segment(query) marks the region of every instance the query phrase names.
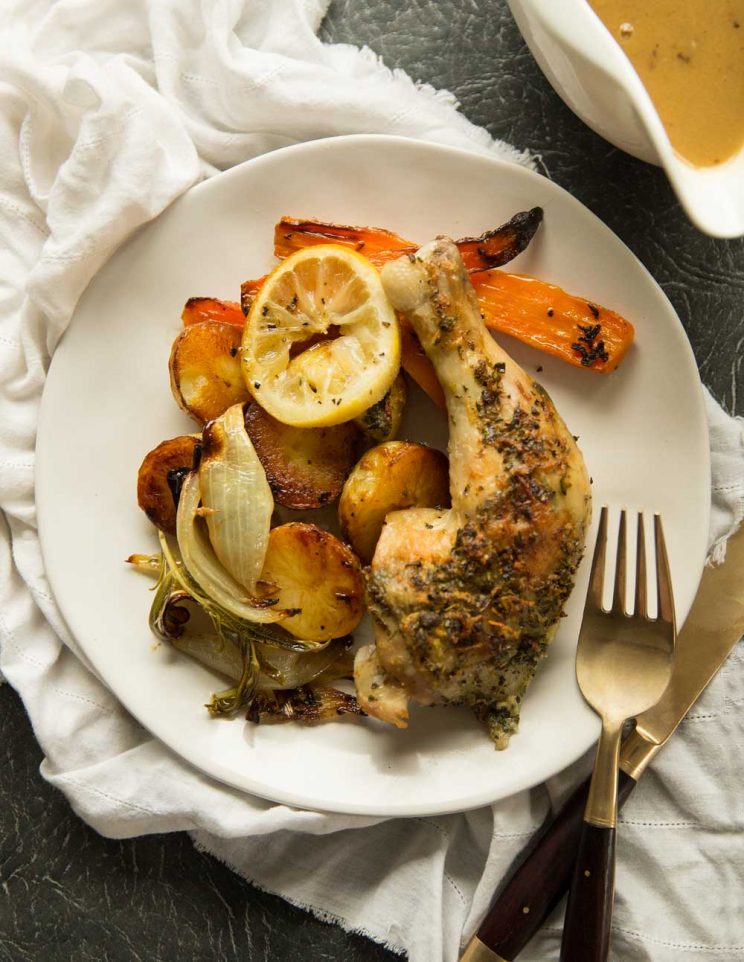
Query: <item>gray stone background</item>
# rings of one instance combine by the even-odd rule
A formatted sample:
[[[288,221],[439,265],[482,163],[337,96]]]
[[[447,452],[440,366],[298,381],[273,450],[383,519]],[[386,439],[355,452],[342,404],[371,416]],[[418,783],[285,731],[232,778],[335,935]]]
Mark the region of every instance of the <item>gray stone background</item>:
[[[3,732],[0,769],[0,960],[43,962],[108,962],[193,960],[263,962],[380,962],[397,958],[374,944],[323,923],[250,886],[213,859],[196,852],[186,835],[155,836],[120,842],[100,838],[73,814],[63,797],[46,785],[37,771],[42,757],[19,699],[7,685],[0,689],[0,723]],[[455,92],[467,117],[496,136],[541,154],[545,172],[602,218],[626,243],[657,279],[677,310],[691,340],[703,380],[729,411],[744,414],[742,374],[744,241],[715,241],[700,234],[684,217],[662,173],[615,150],[584,126],[549,88],[524,45],[503,0],[334,0],[321,32],[326,41],[367,44],[391,66],[403,67],[412,77]]]

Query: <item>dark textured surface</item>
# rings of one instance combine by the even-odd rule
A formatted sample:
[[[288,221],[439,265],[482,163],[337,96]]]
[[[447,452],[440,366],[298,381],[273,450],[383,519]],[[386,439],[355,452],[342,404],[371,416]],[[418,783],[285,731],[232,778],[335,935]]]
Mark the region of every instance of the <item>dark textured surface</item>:
[[[662,171],[616,150],[583,124],[550,88],[524,44],[503,0],[336,0],[324,27],[324,39],[340,42],[365,42],[392,67],[404,67],[413,78],[454,92],[466,116],[493,135],[541,156],[543,171],[597,214],[631,249],[655,277],[677,310],[690,338],[705,383],[730,413],[744,413],[742,354],[744,346],[744,240],[722,241],[708,238],[693,227],[682,212]]]
[[[76,818],[63,798],[44,783],[37,772],[41,754],[16,695],[6,686],[0,690],[0,722],[4,734],[0,772],[0,960],[37,962],[203,960],[380,962],[397,958],[376,946],[324,924],[247,885],[214,860],[196,852],[186,836],[175,835],[114,842],[99,837]],[[335,0],[321,32],[325,40],[368,44],[392,66],[404,67],[413,77],[454,91],[466,115],[495,135],[540,154],[546,172],[594,211],[626,242],[659,281],[677,309],[691,339],[704,380],[729,410],[744,411],[741,364],[744,295],[744,241],[724,242],[705,238],[685,220],[661,172],[615,151],[576,119],[547,85],[524,46],[502,0]]]
[[[4,733],[0,760],[0,962],[172,962],[177,958],[187,962],[316,962],[382,962],[396,957],[368,941],[322,922],[251,886],[214,859],[196,851],[185,834],[160,835],[116,842],[99,836],[72,813],[64,797],[42,780],[37,770],[42,757],[17,694],[6,684],[0,691],[0,729]]]

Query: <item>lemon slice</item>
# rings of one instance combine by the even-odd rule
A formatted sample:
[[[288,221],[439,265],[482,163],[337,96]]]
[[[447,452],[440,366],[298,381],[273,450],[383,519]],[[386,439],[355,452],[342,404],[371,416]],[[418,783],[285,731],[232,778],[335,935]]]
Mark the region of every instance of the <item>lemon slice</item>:
[[[395,379],[400,363],[400,338],[395,314],[385,295],[377,270],[368,260],[352,250],[340,246],[324,245],[297,251],[281,263],[264,282],[253,303],[244,330],[241,353],[244,377],[251,393],[265,410],[285,424],[303,427],[334,425],[354,418],[383,398]]]

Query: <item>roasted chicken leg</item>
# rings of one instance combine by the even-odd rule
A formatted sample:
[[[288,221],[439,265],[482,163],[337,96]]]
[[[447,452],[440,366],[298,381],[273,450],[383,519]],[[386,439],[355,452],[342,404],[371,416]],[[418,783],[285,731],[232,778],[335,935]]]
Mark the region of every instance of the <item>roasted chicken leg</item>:
[[[405,728],[410,697],[422,704],[468,705],[485,724],[497,748],[504,748],[517,727],[522,697],[553,636],[583,551],[591,509],[590,484],[582,456],[546,392],[501,349],[482,323],[477,301],[457,248],[448,238],[438,238],[417,252],[384,266],[381,277],[390,301],[417,333],[445,391],[450,430],[449,442],[451,509],[413,508],[388,515],[368,573],[368,596],[375,629],[375,644],[358,651],[354,676],[361,706],[371,715]]]

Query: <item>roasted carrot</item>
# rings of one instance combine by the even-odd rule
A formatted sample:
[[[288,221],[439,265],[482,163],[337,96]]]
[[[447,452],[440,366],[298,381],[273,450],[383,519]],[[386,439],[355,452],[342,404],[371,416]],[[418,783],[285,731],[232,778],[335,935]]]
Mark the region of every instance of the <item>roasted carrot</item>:
[[[186,302],[182,314],[182,320],[185,326],[209,320],[218,321],[225,323],[229,323],[242,328],[245,323],[245,317],[239,303],[231,301],[226,301],[209,297],[192,297]]]
[[[612,371],[617,367],[633,341],[634,327],[618,314],[583,298],[570,294],[558,287],[530,277],[493,270],[475,273],[471,277],[487,327],[497,333],[507,334],[576,366],[587,367],[600,372]],[[444,394],[431,362],[424,352],[414,332],[407,325],[401,324],[401,365],[441,410],[445,408]]]
[[[541,207],[519,213],[503,225],[476,238],[462,238],[457,244],[475,288],[486,324],[494,332],[511,335],[529,345],[579,367],[587,367],[599,372],[609,372],[616,368],[633,342],[634,326],[614,311],[541,280],[494,269],[512,259],[527,246],[541,223],[543,213]],[[355,227],[312,221],[301,221],[285,217],[275,226],[275,254],[281,258],[305,247],[329,243],[338,244],[358,250],[379,266],[392,259],[417,250],[417,246],[389,231],[379,228]],[[401,327],[402,366],[440,408],[444,408],[444,395],[433,368],[411,328]],[[252,300],[265,278],[245,281],[241,286],[242,311],[247,315]]]
[[[615,370],[634,340],[634,329],[631,323],[616,313],[585,298],[570,294],[559,287],[531,277],[492,270],[471,275],[486,325],[493,331],[513,336],[523,342],[577,366],[600,372],[609,372]]]
[[[353,248],[364,255],[378,267],[390,260],[407,253],[416,253],[418,245],[382,228],[354,227],[322,222],[296,220],[285,216],[275,227],[274,254],[281,259],[300,249],[321,244],[337,244]],[[503,265],[523,251],[530,242],[542,220],[543,210],[536,207],[528,211],[518,213],[504,224],[477,237],[466,237],[456,242],[468,271],[479,271]]]
[[[377,256],[382,255],[382,263],[403,253],[417,248],[412,243],[385,229],[365,227],[355,227],[322,222],[298,220],[284,216],[275,226],[274,241],[274,254],[281,259],[300,249],[321,244],[337,244],[350,247],[362,253],[374,263],[378,263]]]
[[[401,342],[401,366],[409,375],[425,392],[441,410],[446,410],[445,396],[432,364],[422,347],[417,337],[407,323],[402,322],[400,326]]]
[[[349,226],[317,221],[303,221],[284,216],[275,226],[274,239],[274,255],[281,260],[301,249],[322,244],[334,244],[351,248],[362,253],[378,267],[406,253],[413,254],[418,249],[418,245],[382,228]],[[466,237],[456,242],[468,271],[480,271],[504,265],[527,247],[542,221],[543,213],[542,208],[536,207],[528,211],[518,213],[504,224],[477,237]],[[263,282],[264,277],[245,281],[241,286],[241,305],[246,316],[253,298]]]

